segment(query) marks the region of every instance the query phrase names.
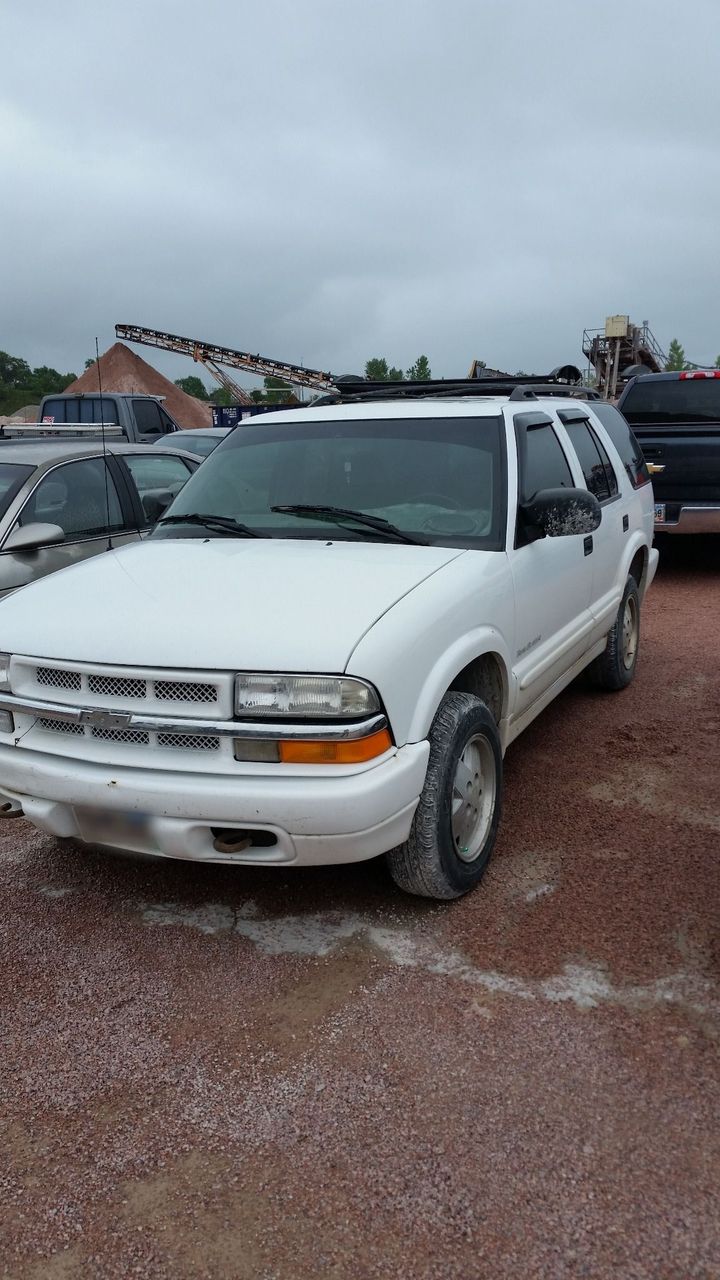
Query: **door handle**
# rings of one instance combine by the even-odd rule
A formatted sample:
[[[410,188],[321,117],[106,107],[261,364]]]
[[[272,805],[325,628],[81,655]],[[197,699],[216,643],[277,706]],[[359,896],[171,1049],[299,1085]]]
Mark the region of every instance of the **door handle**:
[[[592,535],[589,535],[584,538],[584,555],[587,556],[592,553],[593,549],[593,539]]]

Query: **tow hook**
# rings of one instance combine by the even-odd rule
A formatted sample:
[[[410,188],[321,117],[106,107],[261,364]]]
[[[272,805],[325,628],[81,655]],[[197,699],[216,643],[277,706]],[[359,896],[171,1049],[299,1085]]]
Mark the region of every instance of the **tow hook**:
[[[0,818],[6,819],[23,817],[24,813],[22,807],[19,802],[8,798],[4,802],[0,803]]]

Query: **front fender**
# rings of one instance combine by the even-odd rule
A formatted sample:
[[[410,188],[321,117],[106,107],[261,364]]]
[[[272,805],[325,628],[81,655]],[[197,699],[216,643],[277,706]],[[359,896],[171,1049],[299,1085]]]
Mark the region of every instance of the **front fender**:
[[[514,703],[512,660],[515,613],[513,583],[505,554],[470,552],[445,567],[397,603],[362,638],[348,660],[346,672],[372,682],[381,694],[397,745],[425,740],[441,699],[460,671],[476,658],[487,653],[497,654],[504,672],[506,709]]]

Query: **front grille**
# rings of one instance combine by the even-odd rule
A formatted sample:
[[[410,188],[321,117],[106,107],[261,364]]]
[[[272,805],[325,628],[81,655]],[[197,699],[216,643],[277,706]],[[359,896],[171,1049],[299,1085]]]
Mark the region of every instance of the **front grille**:
[[[221,737],[211,735],[152,732],[137,729],[119,729],[94,727],[43,717],[38,719],[37,724],[40,729],[51,733],[81,737],[88,736],[97,741],[126,745],[149,746],[180,751],[219,751],[221,746]]]
[[[202,751],[212,751],[219,750],[220,744],[219,737],[200,735],[164,733],[157,733],[157,746],[166,748]]]
[[[126,698],[133,698],[138,699],[145,698],[147,690],[147,682],[141,678],[110,677],[99,675],[90,675],[88,679],[88,686],[89,692],[105,697]]]
[[[45,667],[37,667],[36,672],[36,678],[38,684],[46,687],[79,691],[81,687],[81,676],[79,672],[61,670]]]
[[[68,722],[46,718],[42,718],[37,722],[41,728],[52,732],[80,736],[84,736],[84,726]]]
[[[232,677],[228,674],[219,675],[217,682],[187,673],[168,673],[167,678],[161,670],[141,670],[124,674],[121,668],[69,669],[44,664],[25,668],[31,681],[29,688],[18,691],[48,697],[44,690],[66,691],[72,703],[86,706],[95,704],[115,710],[166,715],[182,706],[189,715],[201,717],[206,708],[223,717],[232,715]]]
[[[148,732],[140,730],[107,729],[92,727],[92,737],[103,741],[114,742],[136,745],[150,745],[150,736]]]
[[[155,695],[159,700],[205,703],[214,703],[217,699],[217,690],[213,684],[200,682],[189,682],[156,680],[154,685]]]

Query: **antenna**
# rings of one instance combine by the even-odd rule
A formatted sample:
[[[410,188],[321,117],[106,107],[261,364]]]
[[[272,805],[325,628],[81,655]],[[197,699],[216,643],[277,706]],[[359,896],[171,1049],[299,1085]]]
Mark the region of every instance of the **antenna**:
[[[106,511],[106,525],[108,541],[107,551],[112,550],[110,512],[109,485],[105,428],[103,399],[98,339],[96,334],[95,338],[97,371],[98,379],[101,420],[101,428],[103,451],[103,459]]]

